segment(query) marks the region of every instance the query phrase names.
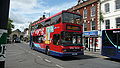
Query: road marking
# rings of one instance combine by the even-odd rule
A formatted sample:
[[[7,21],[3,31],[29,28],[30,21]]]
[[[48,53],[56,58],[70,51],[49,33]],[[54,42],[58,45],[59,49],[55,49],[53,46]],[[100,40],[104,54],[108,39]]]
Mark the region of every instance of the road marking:
[[[42,60],[44,59],[40,56],[36,56],[39,58]]]
[[[38,56],[34,53],[33,53],[30,51],[24,49],[23,47],[19,46],[17,47],[19,47],[25,51],[35,56],[36,56],[42,60],[43,60],[45,61],[50,63],[53,62],[47,59],[44,59],[40,56]],[[64,68],[64,67],[58,64],[56,64],[54,65],[60,68]]]
[[[51,61],[47,59],[44,59],[45,61],[50,63]]]
[[[65,68],[60,65],[56,64],[56,66],[60,68]]]

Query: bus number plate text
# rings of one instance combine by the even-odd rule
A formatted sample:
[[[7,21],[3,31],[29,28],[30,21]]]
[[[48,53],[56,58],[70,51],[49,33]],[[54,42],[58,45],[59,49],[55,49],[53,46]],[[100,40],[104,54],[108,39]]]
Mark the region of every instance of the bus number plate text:
[[[72,53],[72,55],[77,55],[77,53]]]

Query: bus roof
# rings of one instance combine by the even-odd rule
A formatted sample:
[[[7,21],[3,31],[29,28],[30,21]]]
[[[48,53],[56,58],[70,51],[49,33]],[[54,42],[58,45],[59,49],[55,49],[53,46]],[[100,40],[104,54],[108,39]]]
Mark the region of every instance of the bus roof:
[[[64,10],[60,12],[47,18],[37,22],[32,24],[32,26],[36,25],[37,24],[45,21],[52,18],[53,17],[54,17],[63,13],[63,12],[67,12],[72,13],[74,12],[70,12],[66,10]],[[79,15],[81,14],[73,13]]]

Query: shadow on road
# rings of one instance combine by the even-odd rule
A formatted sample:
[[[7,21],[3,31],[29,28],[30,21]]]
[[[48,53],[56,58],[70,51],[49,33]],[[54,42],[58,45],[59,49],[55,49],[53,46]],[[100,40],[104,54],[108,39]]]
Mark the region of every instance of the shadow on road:
[[[120,59],[115,59],[109,58],[105,58],[105,60],[113,61],[116,62],[120,63]]]
[[[98,58],[98,57],[87,55],[74,56],[63,57],[53,56],[50,55],[50,57],[52,57],[59,60],[66,61],[79,60],[87,59],[91,59]],[[42,54],[47,56],[45,53],[37,50],[33,50],[35,51]],[[49,57],[49,56],[48,55],[48,57]]]
[[[87,55],[83,55],[79,56],[73,56],[65,57],[61,57],[51,56],[54,58],[64,61],[68,61],[77,60],[90,59],[98,58],[99,57],[95,57]]]

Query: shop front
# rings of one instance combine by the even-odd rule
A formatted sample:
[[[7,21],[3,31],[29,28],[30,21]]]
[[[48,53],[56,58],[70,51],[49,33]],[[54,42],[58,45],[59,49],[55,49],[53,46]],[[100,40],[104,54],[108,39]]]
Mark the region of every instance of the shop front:
[[[88,32],[83,32],[83,42],[85,49],[88,49],[90,51],[94,51],[94,52],[99,49],[101,48],[101,44],[99,43],[101,43],[100,32],[101,31],[86,31]]]

